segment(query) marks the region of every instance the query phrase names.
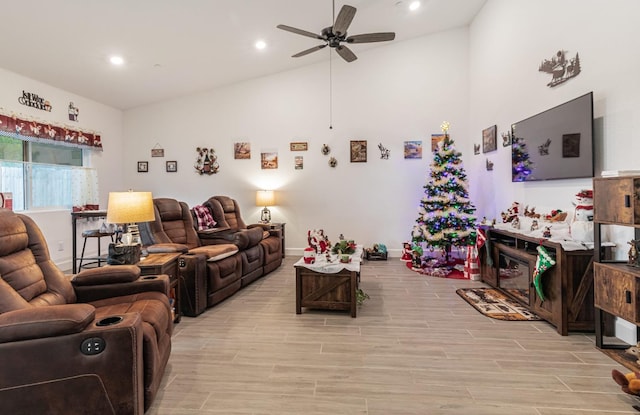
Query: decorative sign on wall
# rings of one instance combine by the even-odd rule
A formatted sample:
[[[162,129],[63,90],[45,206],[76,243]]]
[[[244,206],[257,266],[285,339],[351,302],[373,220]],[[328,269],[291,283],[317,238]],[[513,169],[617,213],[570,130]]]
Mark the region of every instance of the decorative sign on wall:
[[[539,68],[539,72],[545,72],[552,75],[552,79],[546,86],[553,87],[562,83],[576,76],[581,72],[581,68],[579,55],[577,52],[574,58],[567,59],[566,55],[568,51],[560,50],[549,60],[546,59],[542,62]]]
[[[219,165],[217,161],[217,156],[213,148],[203,148],[197,147],[196,151],[197,153],[197,158],[194,167],[200,175],[206,174],[207,175],[211,175],[217,173],[219,170]]]
[[[18,102],[23,105],[46,111],[51,112],[52,107],[49,101],[44,99],[33,93],[27,92],[23,90],[22,95],[18,98]]]
[[[156,144],[151,150],[151,157],[164,157],[164,149],[159,145],[161,144],[157,143]]]
[[[76,122],[78,121],[79,109],[75,106],[73,102],[70,102],[68,108],[68,117],[70,121],[74,121]]]

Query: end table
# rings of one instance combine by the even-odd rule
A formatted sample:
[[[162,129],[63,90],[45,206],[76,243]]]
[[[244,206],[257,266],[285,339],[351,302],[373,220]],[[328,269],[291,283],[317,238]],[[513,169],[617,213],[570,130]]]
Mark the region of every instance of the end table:
[[[165,274],[169,276],[170,282],[170,301],[174,315],[174,324],[179,323],[181,319],[180,296],[180,287],[178,275],[178,259],[181,253],[159,253],[157,254],[149,254],[147,257],[143,258],[136,264],[141,270],[141,275],[154,275]]]

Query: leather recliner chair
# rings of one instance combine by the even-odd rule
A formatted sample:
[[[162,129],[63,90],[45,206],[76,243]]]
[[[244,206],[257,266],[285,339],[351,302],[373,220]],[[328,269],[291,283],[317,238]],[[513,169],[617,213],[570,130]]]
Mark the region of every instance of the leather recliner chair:
[[[202,204],[209,208],[215,221],[217,227],[227,228],[236,233],[251,235],[246,237],[259,245],[262,251],[261,260],[262,273],[253,278],[247,278],[247,282],[243,281],[243,286],[249,283],[265,273],[265,275],[279,267],[282,262],[282,249],[281,244],[280,231],[270,229],[269,225],[265,224],[253,224],[247,225],[242,218],[239,205],[235,200],[227,196],[213,196]],[[256,259],[259,255],[250,253],[246,248],[243,252],[247,252],[246,259],[246,268],[249,269],[257,265]],[[243,270],[243,278],[250,273]],[[245,267],[244,261],[242,266]]]
[[[140,278],[140,270],[136,265],[113,266],[84,270],[70,280],[51,260],[43,234],[31,218],[0,208],[0,413],[59,414],[142,414],[151,404],[159,387],[170,354],[173,325],[168,297],[169,285],[168,275]]]
[[[191,213],[186,203],[168,198],[156,198],[153,200],[155,211],[155,220],[141,227],[141,236],[148,252],[185,252],[179,259],[179,270],[181,282],[181,301],[183,313],[188,316],[196,316],[202,313],[205,309],[218,303],[232,295],[241,288],[241,257],[237,246],[230,243],[225,243],[214,245],[202,245],[193,224]]]

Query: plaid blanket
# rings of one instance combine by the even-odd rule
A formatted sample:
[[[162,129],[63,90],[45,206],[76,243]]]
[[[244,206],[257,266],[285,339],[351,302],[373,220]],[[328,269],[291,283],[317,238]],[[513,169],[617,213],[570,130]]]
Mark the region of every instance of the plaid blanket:
[[[206,207],[202,205],[197,205],[192,208],[192,210],[196,219],[197,225],[197,230],[202,231],[200,230],[205,230],[213,228],[216,224],[216,223],[211,214],[210,210]]]

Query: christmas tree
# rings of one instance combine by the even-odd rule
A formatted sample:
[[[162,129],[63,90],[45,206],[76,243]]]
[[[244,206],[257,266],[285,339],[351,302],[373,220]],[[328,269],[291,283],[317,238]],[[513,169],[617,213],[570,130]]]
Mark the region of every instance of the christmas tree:
[[[532,172],[533,163],[530,161],[525,140],[522,138],[514,137],[512,143],[512,175],[513,181],[519,182],[524,181]]]
[[[431,164],[430,179],[423,187],[425,191],[418,210],[419,215],[412,232],[412,241],[415,246],[424,243],[431,248],[443,249],[447,260],[452,246],[465,246],[475,243],[475,208],[469,199],[466,174],[462,165],[461,154],[455,149],[453,140],[448,135],[449,124],[445,121],[441,127],[445,134],[444,138],[434,150],[434,158]]]

